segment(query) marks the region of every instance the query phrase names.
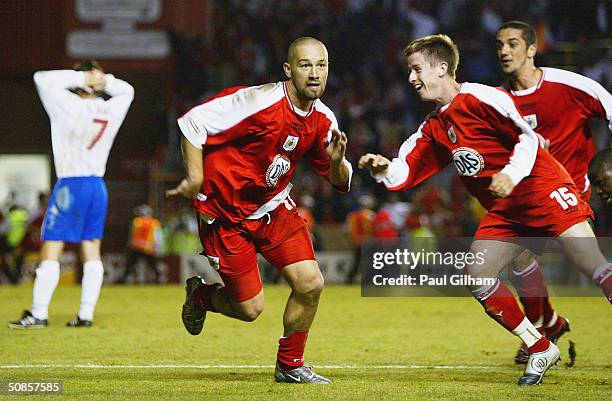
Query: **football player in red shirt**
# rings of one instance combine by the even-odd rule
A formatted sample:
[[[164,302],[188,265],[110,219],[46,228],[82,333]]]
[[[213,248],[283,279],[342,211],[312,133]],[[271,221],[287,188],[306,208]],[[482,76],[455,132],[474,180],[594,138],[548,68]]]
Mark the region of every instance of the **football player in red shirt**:
[[[359,159],[359,167],[368,169],[376,180],[391,190],[408,190],[452,163],[468,189],[488,211],[479,226],[470,250],[474,255],[484,255],[483,260],[466,265],[466,273],[473,278],[486,278],[489,284],[468,286],[473,294],[482,304],[487,314],[522,340],[530,352],[529,360],[519,385],[539,384],[545,372],[559,359],[559,349],[537,330],[521,310],[509,289],[497,277],[500,271],[525,250],[524,246],[517,240],[521,237],[556,237],[572,261],[584,272],[595,279],[612,303],[612,266],[601,253],[587,218],[593,214],[587,203],[579,197],[578,189],[565,169],[546,151],[540,147],[537,135],[521,117],[509,96],[500,89],[472,83],[458,83],[454,77],[460,55],[456,46],[447,35],[432,35],[412,42],[405,50],[410,82],[422,100],[434,102],[437,108],[401,147],[398,156],[391,161],[382,155],[366,154]],[[576,236],[587,240],[577,241]]]
[[[513,99],[519,112],[535,131],[543,137],[551,154],[564,166],[578,187],[581,198],[588,202],[591,189],[587,173],[588,163],[595,153],[595,145],[588,121],[591,118],[602,118],[612,124],[612,98],[607,90],[591,79],[575,73],[553,68],[535,67],[534,60],[537,50],[537,39],[535,31],[530,25],[520,21],[511,21],[503,24],[498,30],[496,40],[498,58],[507,80],[503,87]],[[508,275],[517,290],[526,315],[533,324],[552,341],[556,343],[560,336],[570,330],[569,321],[555,312],[550,302],[544,280],[544,275],[534,253],[526,250],[509,268]],[[518,363],[526,363],[529,355],[522,346],[514,359]]]
[[[188,176],[167,195],[182,195],[192,200],[200,218],[200,237],[204,251],[211,265],[223,277],[224,287],[205,282],[199,277],[188,278],[182,316],[184,324],[190,334],[196,335],[201,332],[207,312],[218,312],[230,317],[246,321],[254,321],[264,309],[264,296],[255,253],[260,253],[279,270],[292,289],[283,317],[284,332],[279,341],[275,378],[277,382],[329,384],[330,380],[315,373],[302,362],[309,329],[314,318],[323,286],[323,277],[316,262],[310,235],[289,194],[291,177],[299,161],[304,159],[339,191],[349,191],[352,167],[344,157],[347,139],[345,133],[340,132],[333,112],[319,100],[325,89],[329,65],[327,49],[320,41],[309,37],[296,39],[288,49],[288,61],[283,65],[288,81],[252,87],[229,88],[184,114],[178,121],[183,135],[183,155]]]

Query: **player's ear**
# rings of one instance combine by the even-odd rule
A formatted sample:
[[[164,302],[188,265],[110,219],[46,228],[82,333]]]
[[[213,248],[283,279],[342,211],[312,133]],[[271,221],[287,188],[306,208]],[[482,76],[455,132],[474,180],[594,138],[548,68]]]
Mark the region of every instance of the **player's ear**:
[[[438,63],[438,68],[437,66],[439,73],[439,77],[441,77],[448,73],[448,63],[444,61],[442,61]]]
[[[291,70],[290,66],[288,62],[285,62],[283,65],[283,69],[287,78],[291,79]]]
[[[536,44],[532,44],[528,47],[527,52],[528,57],[532,58],[535,57],[535,56],[537,52],[537,46]]]

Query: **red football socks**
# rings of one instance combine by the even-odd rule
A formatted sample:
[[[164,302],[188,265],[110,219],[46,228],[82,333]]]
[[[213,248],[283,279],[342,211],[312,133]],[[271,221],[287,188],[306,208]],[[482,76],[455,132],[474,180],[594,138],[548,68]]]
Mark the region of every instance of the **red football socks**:
[[[518,292],[520,300],[524,308],[525,314],[530,321],[537,327],[539,327],[550,322],[554,314],[554,310],[549,300],[542,270],[538,262],[534,261],[535,262],[524,270],[519,272],[513,270],[510,276],[512,282]]]
[[[297,331],[287,337],[281,337],[279,340],[279,346],[277,355],[277,359],[279,366],[282,370],[291,370],[302,366],[304,358],[303,357],[306,343],[308,335],[308,331]]]
[[[550,345],[550,341],[544,336],[543,335],[540,339],[535,342],[532,346],[528,347],[528,349],[529,353],[533,353],[546,351]]]
[[[508,330],[511,331],[517,327],[523,320],[525,316],[518,305],[511,291],[498,279],[496,283],[490,287],[486,288],[482,288],[472,291],[474,295],[484,307],[487,314]]]

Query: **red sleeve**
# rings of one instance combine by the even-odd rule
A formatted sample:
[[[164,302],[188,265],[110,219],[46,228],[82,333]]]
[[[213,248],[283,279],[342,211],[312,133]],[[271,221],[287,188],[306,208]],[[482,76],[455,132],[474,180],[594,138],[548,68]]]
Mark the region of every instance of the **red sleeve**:
[[[451,161],[451,157],[448,151],[443,147],[438,144],[432,134],[433,130],[440,128],[435,119],[431,118],[421,125],[417,132],[409,137],[402,145],[399,150],[398,157],[394,158],[385,177],[375,177],[377,181],[381,182],[390,190],[394,191],[407,190],[414,187],[432,176],[447,166]]]
[[[592,96],[585,92],[574,88],[570,88],[571,99],[576,103],[579,108],[586,118],[590,118],[595,117],[603,119],[607,119],[606,112],[603,106],[601,101],[597,98]]]

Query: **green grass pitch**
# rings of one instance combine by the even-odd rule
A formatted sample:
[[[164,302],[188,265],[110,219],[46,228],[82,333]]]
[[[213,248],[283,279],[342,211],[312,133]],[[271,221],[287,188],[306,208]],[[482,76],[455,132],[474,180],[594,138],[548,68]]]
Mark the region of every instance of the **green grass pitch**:
[[[96,313],[96,320],[92,328],[66,328],[63,324],[75,316],[80,298],[80,287],[58,287],[50,308],[50,327],[41,330],[19,331],[7,329],[6,322],[13,320],[31,303],[31,284],[17,287],[0,286],[0,381],[62,380],[65,388],[61,396],[18,396],[0,395],[0,399],[128,400],[495,400],[605,400],[612,396],[612,317],[609,304],[602,298],[553,298],[557,310],[571,319],[573,331],[560,340],[563,361],[548,373],[542,385],[532,388],[520,388],[515,384],[523,369],[512,362],[519,342],[485,315],[477,302],[469,298],[361,298],[358,287],[329,286],[325,289],[306,351],[306,361],[335,382],[330,386],[274,384],[272,375],[278,337],[282,334],[281,314],[290,289],[284,286],[265,286],[266,310],[255,323],[245,323],[210,313],[201,336],[191,336],[181,327],[180,310],[183,299],[183,288],[179,286],[150,287],[146,286],[104,287]],[[577,356],[575,368],[565,368],[569,338],[576,343]]]

